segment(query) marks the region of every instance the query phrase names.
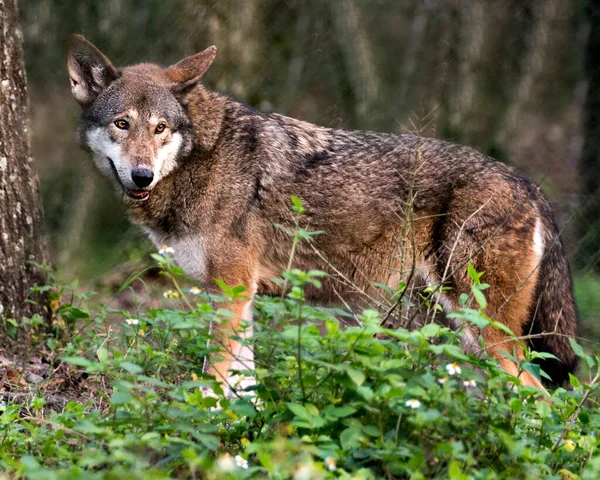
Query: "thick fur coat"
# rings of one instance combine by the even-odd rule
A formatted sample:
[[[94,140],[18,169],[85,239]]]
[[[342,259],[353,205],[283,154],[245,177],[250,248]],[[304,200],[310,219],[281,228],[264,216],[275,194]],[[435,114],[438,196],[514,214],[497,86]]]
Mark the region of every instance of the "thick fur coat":
[[[396,290],[404,281],[407,285],[402,300],[410,298],[440,305],[445,313],[459,307],[458,296],[472,287],[466,268],[470,262],[488,284],[486,313],[520,336],[528,336],[536,347],[559,357],[543,366],[557,383],[576,367],[576,358],[567,339],[576,335],[577,316],[569,269],[549,204],[533,181],[509,166],[494,161],[474,149],[431,138],[326,128],[276,114],[261,113],[201,85],[200,80],[215,57],[214,46],[167,68],[145,63],[117,70],[105,56],[79,35],[70,40],[68,62],[73,94],[84,109],[78,130],[80,143],[89,150],[100,170],[113,180],[123,198],[131,221],[145,230],[156,245],[168,244],[188,275],[204,283],[209,291],[217,292],[216,279],[247,287],[248,299],[232,305],[233,320],[212,333],[228,353],[206,365],[206,370],[232,385],[229,370],[252,366],[251,350],[230,337],[251,317],[251,298],[257,293],[277,293],[279,287],[271,281],[287,267],[292,240],[280,226],[295,228],[290,196],[300,197],[307,212],[300,218],[301,226],[324,233],[298,245],[293,265],[301,269],[321,269],[329,273],[321,288],[307,291],[310,300],[325,304],[344,302],[354,305],[369,304],[386,313],[387,320],[410,327],[434,317],[424,306],[408,309],[374,285],[374,281]],[[519,368],[500,351],[516,352],[519,359],[523,358],[522,346],[494,328],[482,331],[485,346],[505,370],[517,376]],[[478,351],[477,332],[466,329],[464,348]],[[523,371],[520,378],[524,384],[542,387],[535,376]]]

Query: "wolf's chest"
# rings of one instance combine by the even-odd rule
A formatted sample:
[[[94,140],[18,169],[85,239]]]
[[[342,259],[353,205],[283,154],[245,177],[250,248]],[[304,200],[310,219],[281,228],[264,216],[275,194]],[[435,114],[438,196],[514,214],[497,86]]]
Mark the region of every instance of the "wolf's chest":
[[[207,267],[206,240],[201,234],[192,235],[188,235],[181,237],[169,237],[155,230],[145,227],[141,227],[144,231],[159,250],[166,246],[174,250],[171,254],[176,262],[184,271],[186,275],[200,282],[206,282]]]

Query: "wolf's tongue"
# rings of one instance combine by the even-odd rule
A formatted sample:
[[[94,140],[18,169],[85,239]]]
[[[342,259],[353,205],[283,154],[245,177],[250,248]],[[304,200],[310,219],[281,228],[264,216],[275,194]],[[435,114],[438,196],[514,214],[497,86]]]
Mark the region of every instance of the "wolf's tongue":
[[[149,196],[149,192],[144,190],[129,190],[129,189],[125,191],[130,197],[138,199],[144,199],[148,197]]]

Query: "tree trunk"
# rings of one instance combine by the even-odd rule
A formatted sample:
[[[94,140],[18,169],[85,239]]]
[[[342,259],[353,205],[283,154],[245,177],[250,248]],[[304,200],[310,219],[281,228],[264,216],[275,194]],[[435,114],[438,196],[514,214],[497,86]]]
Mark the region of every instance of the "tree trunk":
[[[581,237],[577,260],[580,266],[600,271],[600,228],[598,222],[600,215],[600,201],[598,197],[600,193],[600,6],[594,0],[587,0],[586,14],[590,29],[585,54],[585,71],[588,82],[587,98],[584,107],[584,143],[579,167],[581,179],[581,190],[585,201],[578,219],[578,224]]]
[[[363,23],[360,9],[353,0],[342,0],[337,2],[327,2],[330,8],[335,30],[348,72],[354,96],[356,100],[355,109],[355,118],[361,119],[361,123],[369,128],[376,128],[381,120],[381,108],[378,108],[378,96],[380,92],[380,83],[372,45]]]
[[[20,319],[44,311],[44,305],[31,303],[26,300],[36,299],[30,294],[30,288],[37,284],[42,286],[45,282],[45,274],[28,262],[32,260],[44,264],[48,259],[43,232],[43,218],[39,200],[39,182],[30,152],[26,78],[23,60],[22,40],[16,0],[0,0],[0,311],[0,317]]]

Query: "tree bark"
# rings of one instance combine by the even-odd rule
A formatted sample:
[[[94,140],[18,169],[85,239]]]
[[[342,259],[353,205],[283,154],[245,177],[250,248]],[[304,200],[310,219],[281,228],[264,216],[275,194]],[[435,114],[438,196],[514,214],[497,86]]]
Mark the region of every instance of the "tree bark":
[[[586,5],[586,14],[589,25],[589,32],[585,55],[585,71],[588,83],[587,97],[584,106],[584,143],[579,167],[581,179],[581,192],[585,200],[578,220],[578,224],[581,237],[577,258],[579,265],[600,272],[600,229],[598,222],[600,215],[600,201],[598,197],[600,190],[600,6],[594,0],[587,0]]]
[[[355,117],[360,119],[369,128],[376,128],[381,120],[381,110],[378,106],[378,97],[380,93],[380,83],[372,45],[363,23],[360,9],[354,0],[343,0],[336,2],[326,2],[331,9],[331,14],[341,50],[347,67],[354,96],[356,100],[355,109]]]
[[[43,231],[43,215],[39,200],[39,183],[36,170],[30,155],[28,103],[21,34],[16,0],[0,0],[0,306],[0,317],[20,319],[45,310],[43,301],[36,304],[26,301],[34,299],[29,290],[34,285],[43,285],[46,281],[44,273],[28,262],[32,260],[47,264],[48,258]]]

